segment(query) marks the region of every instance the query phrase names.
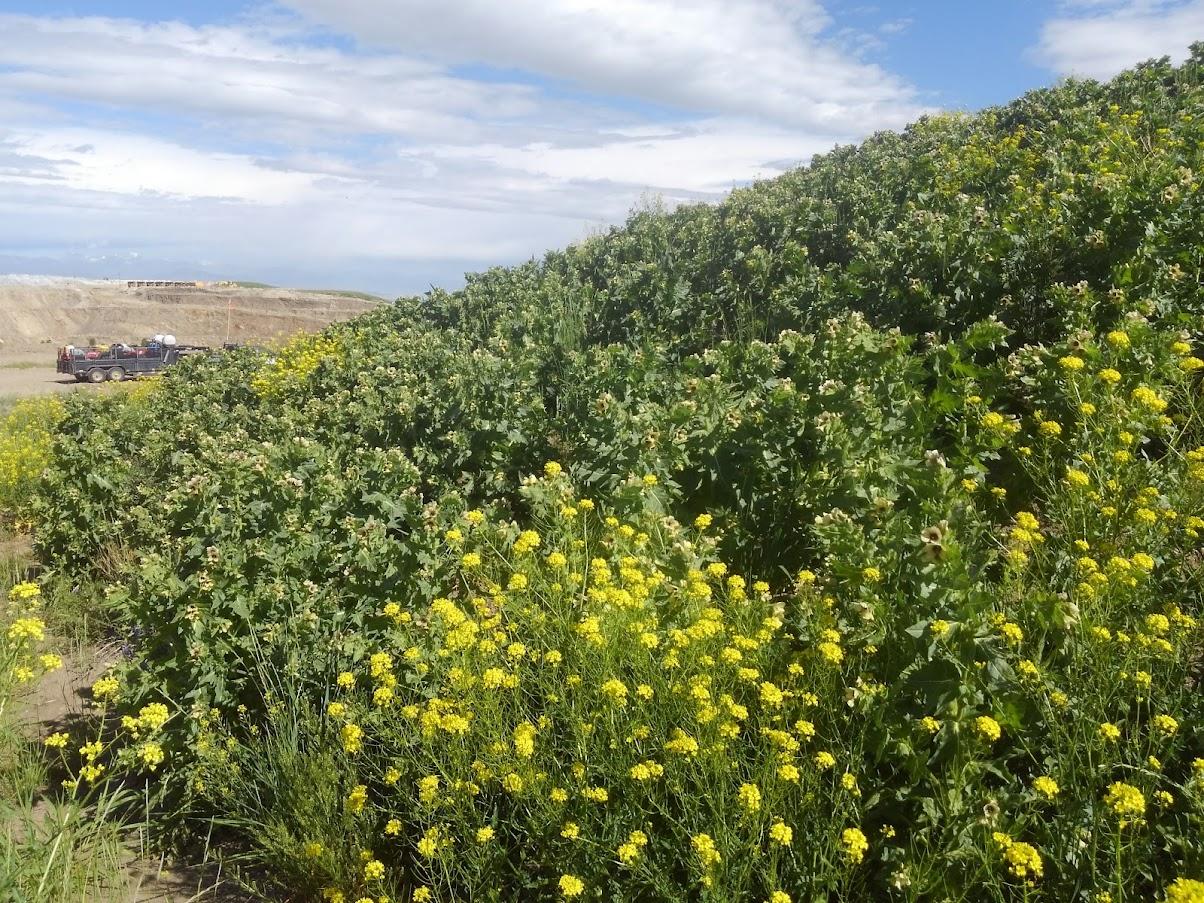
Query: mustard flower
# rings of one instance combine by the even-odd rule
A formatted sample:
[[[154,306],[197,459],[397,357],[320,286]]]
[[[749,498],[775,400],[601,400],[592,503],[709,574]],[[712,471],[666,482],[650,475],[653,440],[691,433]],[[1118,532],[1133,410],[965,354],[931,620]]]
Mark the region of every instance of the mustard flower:
[[[1177,732],[1179,725],[1178,721],[1170,715],[1164,714],[1159,714],[1154,717],[1152,722],[1155,730],[1159,733],[1165,736],[1171,736]]]
[[[1007,870],[1015,877],[1029,880],[1043,877],[1043,862],[1036,848],[1027,843],[1013,841],[1006,844],[1003,851],[1003,857],[1007,865]]]
[[[760,808],[761,800],[761,794],[759,789],[756,785],[745,783],[739,788],[738,797],[741,805],[747,812],[751,813],[756,811]]]
[[[1146,807],[1144,795],[1136,787],[1122,782],[1114,782],[1109,788],[1105,796],[1104,801],[1116,814],[1123,817],[1130,816],[1140,816],[1144,814]]]
[[[584,882],[579,878],[570,874],[563,874],[559,880],[558,885],[561,895],[565,898],[572,898],[580,896],[585,890]]]
[[[692,846],[704,870],[708,870],[720,862],[722,857],[716,848],[712,837],[704,832],[691,837]]]
[[[347,722],[341,729],[340,733],[343,747],[345,751],[351,754],[357,754],[362,750],[364,733],[362,728],[353,722]]]
[[[347,805],[349,810],[354,813],[358,813],[362,812],[366,805],[368,797],[367,789],[366,785],[360,784],[353,788],[347,799]]]
[[[1053,799],[1060,793],[1060,788],[1056,781],[1045,775],[1041,775],[1034,779],[1032,783],[1032,787],[1035,792],[1049,800]]]
[[[1178,878],[1169,885],[1166,890],[1166,903],[1204,903],[1204,881],[1182,878]]]
[[[853,864],[857,864],[863,861],[865,854],[869,848],[868,840],[863,832],[859,828],[851,827],[843,830],[841,837],[842,852],[848,861]]]
[[[974,722],[974,728],[977,734],[985,740],[992,743],[1000,739],[1002,732],[1001,726],[993,717],[983,715],[976,718]]]
[[[385,867],[383,863],[378,860],[372,859],[365,863],[363,870],[363,876],[366,881],[374,881],[382,879],[385,873]]]

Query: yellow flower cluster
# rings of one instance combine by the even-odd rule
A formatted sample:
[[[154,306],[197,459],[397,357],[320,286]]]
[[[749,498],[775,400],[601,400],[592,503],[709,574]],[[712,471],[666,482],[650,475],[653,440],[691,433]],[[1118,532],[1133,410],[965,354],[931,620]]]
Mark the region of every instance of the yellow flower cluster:
[[[315,370],[326,360],[340,360],[343,355],[343,347],[339,340],[320,334],[300,333],[289,339],[257,373],[251,378],[251,388],[263,399],[275,398],[293,390],[304,383]]]
[[[0,513],[21,515],[33,483],[49,463],[54,431],[64,413],[64,404],[58,396],[49,395],[18,401],[0,420]]]

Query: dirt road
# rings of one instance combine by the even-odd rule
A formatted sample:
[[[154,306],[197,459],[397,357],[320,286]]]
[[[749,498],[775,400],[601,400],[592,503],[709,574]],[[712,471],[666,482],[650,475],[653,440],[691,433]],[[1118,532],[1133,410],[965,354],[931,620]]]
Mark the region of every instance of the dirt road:
[[[23,396],[69,390],[82,386],[74,378],[56,372],[55,348],[48,346],[43,352],[7,354],[0,350],[0,399],[9,396]]]

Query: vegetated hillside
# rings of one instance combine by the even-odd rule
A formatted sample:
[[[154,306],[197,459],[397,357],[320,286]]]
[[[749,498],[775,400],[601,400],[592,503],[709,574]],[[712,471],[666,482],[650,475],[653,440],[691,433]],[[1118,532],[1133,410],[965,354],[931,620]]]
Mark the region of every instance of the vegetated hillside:
[[[131,633],[116,706],[132,716],[156,701],[178,714],[115,742],[114,767],[167,756],[152,782],[166,806],[195,818],[217,813],[227,831],[285,883],[329,898],[750,900],[899,899],[1197,900],[1204,889],[1204,742],[1199,670],[1204,470],[1201,397],[1201,48],[1184,65],[1146,64],[1105,85],[1075,81],[972,116],[934,116],[708,206],[635,214],[624,227],[527,265],[473,276],[464,290],[399,303],[298,342],[270,362],[249,354],[183,366],[137,397],[71,400],[33,511],[41,553],[61,574],[104,578],[110,608]]]
[[[11,276],[0,278],[0,349],[7,353],[29,350],[51,344],[124,341],[135,342],[158,333],[174,333],[180,341],[195,344],[219,344],[223,342],[261,342],[303,331],[315,331],[333,323],[374,309],[380,301],[350,293],[299,291],[262,286],[251,287],[212,285],[194,288],[130,287],[123,281]]]

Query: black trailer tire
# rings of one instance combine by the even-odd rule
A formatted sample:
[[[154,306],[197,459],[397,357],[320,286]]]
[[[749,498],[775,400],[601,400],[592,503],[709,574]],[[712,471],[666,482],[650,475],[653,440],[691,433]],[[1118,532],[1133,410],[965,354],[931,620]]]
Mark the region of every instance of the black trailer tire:
[[[121,367],[113,367],[108,372],[108,379],[115,382],[120,382],[126,378],[126,371]]]
[[[75,373],[74,378],[79,382],[85,382],[87,379],[87,373]]]
[[[87,378],[89,382],[96,384],[103,382],[108,378],[105,370],[100,368],[93,368],[88,371]]]

